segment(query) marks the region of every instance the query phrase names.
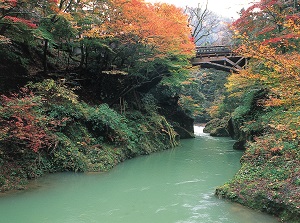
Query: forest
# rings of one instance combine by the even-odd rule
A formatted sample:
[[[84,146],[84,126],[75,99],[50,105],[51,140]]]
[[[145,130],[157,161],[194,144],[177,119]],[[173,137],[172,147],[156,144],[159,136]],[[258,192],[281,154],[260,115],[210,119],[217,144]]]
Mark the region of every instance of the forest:
[[[0,191],[24,190],[30,179],[35,179],[47,173],[68,171],[79,172],[92,172],[107,171],[124,160],[177,146],[182,138],[193,138],[193,122],[208,122],[206,130],[212,133],[219,129],[236,140],[234,148],[244,150],[240,169],[233,179],[216,189],[216,195],[277,216],[284,222],[299,222],[300,216],[300,113],[300,68],[299,42],[300,32],[300,6],[297,0],[261,0],[240,12],[240,18],[224,27],[217,26],[221,21],[205,7],[180,9],[165,3],[151,4],[141,0],[0,0]],[[230,44],[236,54],[244,56],[250,61],[244,69],[229,73],[192,67],[190,60],[195,56],[195,46]]]

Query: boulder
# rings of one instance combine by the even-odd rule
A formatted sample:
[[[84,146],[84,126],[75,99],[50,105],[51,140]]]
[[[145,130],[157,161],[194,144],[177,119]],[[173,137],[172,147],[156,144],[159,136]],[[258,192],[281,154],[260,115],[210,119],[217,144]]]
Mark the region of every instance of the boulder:
[[[222,119],[217,118],[213,119],[207,123],[203,131],[206,133],[210,133],[211,136],[224,137],[228,137],[230,136],[228,130],[228,124],[227,117],[225,117]]]

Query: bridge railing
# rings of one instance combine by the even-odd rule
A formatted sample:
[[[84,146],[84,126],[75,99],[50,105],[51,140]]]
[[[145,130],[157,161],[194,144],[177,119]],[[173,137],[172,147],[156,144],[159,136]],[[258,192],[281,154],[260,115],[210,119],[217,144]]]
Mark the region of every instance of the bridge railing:
[[[229,46],[207,46],[201,47],[203,46],[197,46],[196,49],[196,57],[205,57],[218,56],[222,56],[231,55],[232,53],[231,47]]]

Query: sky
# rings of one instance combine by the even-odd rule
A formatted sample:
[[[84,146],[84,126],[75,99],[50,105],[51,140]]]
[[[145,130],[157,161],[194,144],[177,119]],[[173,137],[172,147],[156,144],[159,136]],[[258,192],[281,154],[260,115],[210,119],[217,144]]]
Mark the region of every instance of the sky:
[[[208,0],[208,6],[209,10],[214,12],[220,15],[225,17],[237,19],[239,16],[238,17],[238,13],[243,7],[246,8],[252,2],[255,0]],[[146,0],[146,2],[150,2],[152,3],[159,2],[163,2],[176,5],[178,7],[184,7],[184,9],[187,5],[190,6],[197,7],[198,3],[204,5],[206,4],[206,0]]]

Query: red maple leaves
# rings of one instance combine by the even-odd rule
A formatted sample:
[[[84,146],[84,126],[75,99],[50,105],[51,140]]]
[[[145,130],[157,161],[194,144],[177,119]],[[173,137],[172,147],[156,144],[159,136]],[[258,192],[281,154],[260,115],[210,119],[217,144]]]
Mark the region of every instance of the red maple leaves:
[[[41,103],[40,98],[34,96],[33,93],[29,92],[27,88],[22,88],[21,93],[19,94],[12,94],[10,97],[2,95],[0,99],[0,124],[2,127],[0,131],[0,139],[3,143],[12,141],[18,145],[22,148],[24,146],[32,151],[37,152],[42,148],[49,148],[55,142],[55,138],[53,135],[49,134],[49,130],[53,130],[53,126],[49,125],[49,121],[47,117],[39,114],[40,113],[35,110],[39,109],[39,104]]]
[[[21,18],[16,17],[12,16],[5,16],[4,18],[9,20],[13,22],[14,23],[21,23],[25,25],[30,28],[34,28],[33,29],[37,28],[37,25],[32,22],[32,21]]]

